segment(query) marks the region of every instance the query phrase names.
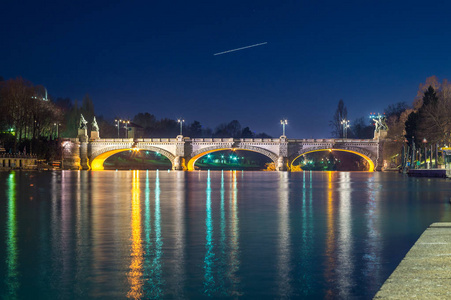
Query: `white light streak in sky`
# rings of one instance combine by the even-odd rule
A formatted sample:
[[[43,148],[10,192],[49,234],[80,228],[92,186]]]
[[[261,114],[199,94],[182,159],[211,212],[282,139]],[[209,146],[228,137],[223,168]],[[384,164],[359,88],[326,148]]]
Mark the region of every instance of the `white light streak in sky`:
[[[220,55],[236,51],[239,51],[245,49],[259,46],[267,44],[267,42],[265,42],[261,43],[252,45],[239,48],[226,51],[214,54],[214,56],[219,55]]]

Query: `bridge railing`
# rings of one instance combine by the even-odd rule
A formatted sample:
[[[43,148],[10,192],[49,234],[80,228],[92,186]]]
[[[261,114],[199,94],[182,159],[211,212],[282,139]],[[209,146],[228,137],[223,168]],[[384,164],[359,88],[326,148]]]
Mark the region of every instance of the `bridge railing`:
[[[135,141],[131,138],[130,139],[120,138],[114,138],[112,139],[96,139],[91,141],[94,143],[111,142],[118,142],[116,143],[122,142],[131,143]]]
[[[277,138],[238,138],[240,139],[232,138],[194,138],[184,137],[184,141],[199,142],[262,142],[279,143],[281,139]],[[291,143],[333,143],[331,144],[340,143],[349,143],[353,144],[364,143],[368,144],[371,143],[378,143],[378,141],[373,139],[288,139],[287,141]],[[176,142],[179,140],[176,138],[135,138],[137,139],[129,138],[130,139],[122,138],[109,138],[105,139],[100,139],[90,140],[94,143],[111,142],[124,142],[128,143],[137,142]],[[77,142],[79,138],[62,139],[65,141]]]
[[[350,143],[354,144],[363,143],[376,143],[379,141],[372,139],[290,139],[287,141],[291,142],[300,143]]]
[[[194,138],[190,140],[193,142],[277,142],[277,144],[280,140],[279,139],[263,138]]]
[[[139,139],[135,139],[136,142],[177,142],[177,139],[175,138],[143,138]]]

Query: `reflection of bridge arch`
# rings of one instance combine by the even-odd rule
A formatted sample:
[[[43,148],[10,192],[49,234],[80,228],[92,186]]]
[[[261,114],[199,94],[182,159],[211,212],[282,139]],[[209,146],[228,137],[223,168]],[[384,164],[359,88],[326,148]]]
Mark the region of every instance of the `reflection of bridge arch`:
[[[114,146],[103,148],[99,150],[92,153],[90,158],[91,164],[91,170],[104,170],[104,161],[113,155],[121,152],[133,150],[136,151],[150,151],[157,152],[161,154],[170,160],[171,164],[173,164],[175,157],[173,154],[166,150],[153,146],[145,145],[140,148],[136,148],[120,146]]]
[[[269,158],[276,164],[279,157],[274,153],[265,149],[253,146],[249,146],[229,147],[224,147],[224,145],[219,145],[217,146],[213,146],[202,148],[192,152],[191,156],[187,164],[187,169],[190,171],[194,170],[194,166],[196,161],[201,157],[209,153],[226,150],[245,150],[254,152],[259,153]]]
[[[295,158],[290,159],[290,169],[293,169],[293,164],[295,160],[304,155],[310,153],[314,152],[327,151],[341,151],[355,154],[363,158],[367,161],[369,165],[369,169],[368,172],[373,172],[375,168],[376,162],[376,157],[370,152],[364,149],[356,147],[352,147],[330,148],[326,148],[323,146],[319,146],[317,147],[312,147],[300,150],[295,156],[292,156]]]

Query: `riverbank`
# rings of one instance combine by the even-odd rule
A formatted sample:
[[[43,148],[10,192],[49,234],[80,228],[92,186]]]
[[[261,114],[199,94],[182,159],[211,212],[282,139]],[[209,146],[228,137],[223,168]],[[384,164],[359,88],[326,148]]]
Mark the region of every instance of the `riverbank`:
[[[451,299],[451,223],[444,223],[433,223],[420,237],[395,270],[385,282],[373,299]]]

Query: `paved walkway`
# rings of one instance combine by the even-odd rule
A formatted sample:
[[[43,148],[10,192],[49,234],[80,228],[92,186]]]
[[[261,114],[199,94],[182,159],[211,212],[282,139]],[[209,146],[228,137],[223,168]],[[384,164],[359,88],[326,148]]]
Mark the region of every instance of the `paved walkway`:
[[[451,223],[433,223],[420,237],[404,258],[399,265],[383,285],[373,299],[451,299]]]

